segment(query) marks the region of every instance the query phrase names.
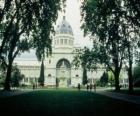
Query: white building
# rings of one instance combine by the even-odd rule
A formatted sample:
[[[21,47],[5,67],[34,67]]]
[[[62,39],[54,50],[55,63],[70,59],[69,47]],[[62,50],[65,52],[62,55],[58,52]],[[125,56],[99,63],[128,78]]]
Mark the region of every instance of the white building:
[[[74,46],[74,38],[73,31],[71,27],[64,17],[61,23],[57,26],[56,33],[53,39],[52,49],[52,53],[51,57],[47,58],[44,62],[45,70],[45,85],[50,86],[56,86],[57,83],[59,87],[76,86],[77,86],[78,83],[82,83],[82,76],[83,72],[81,66],[80,68],[76,70],[71,64],[76,54],[76,49],[77,49],[81,48],[79,47]],[[38,79],[40,74],[40,68],[41,62],[39,62],[36,60],[21,60],[16,62],[21,71],[21,73],[25,75],[24,83],[29,84],[31,84],[31,82],[37,82]],[[97,72],[93,71],[94,72],[88,72],[88,75],[89,81],[93,83],[94,79],[97,78],[99,79],[102,75],[104,71],[104,69],[98,69]]]

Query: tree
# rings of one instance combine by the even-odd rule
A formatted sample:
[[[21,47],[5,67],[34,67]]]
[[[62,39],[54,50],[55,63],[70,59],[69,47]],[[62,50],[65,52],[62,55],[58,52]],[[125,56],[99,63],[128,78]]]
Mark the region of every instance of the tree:
[[[41,86],[44,86],[44,82],[45,78],[44,73],[44,63],[42,59],[42,61],[40,71],[40,75],[39,80],[38,80]]]
[[[135,82],[136,81],[140,79],[140,65],[136,65],[133,70],[134,84]]]
[[[83,71],[83,75],[82,84],[84,85],[88,83],[87,76],[87,69],[86,64],[87,66],[88,54],[89,56],[88,52],[89,54],[88,50],[89,51],[86,47],[83,49],[77,49],[76,52],[77,55],[75,56],[73,61],[73,65],[75,65],[77,69],[79,66],[82,66]]]
[[[133,13],[133,15],[131,14],[132,15],[128,14],[130,16],[126,17],[135,25],[140,27],[140,1],[138,0],[124,0],[128,11],[132,13]]]
[[[108,82],[110,83],[111,87],[115,85],[115,82],[114,84],[115,80],[114,75],[111,71],[108,71]]]
[[[17,66],[13,66],[12,69],[11,83],[12,87],[19,87],[20,85],[21,80],[24,78],[24,75],[22,74],[21,73]]]
[[[58,14],[58,10],[62,9],[61,8],[61,4],[65,1],[63,0],[43,0],[39,1],[33,0],[9,0],[5,2],[4,3],[4,8],[0,10],[1,15],[0,18],[0,25],[4,25],[3,32],[3,38],[1,38],[0,49],[0,58],[2,62],[6,62],[7,70],[6,78],[5,83],[5,90],[10,90],[10,83],[11,73],[13,61],[17,55],[23,53],[21,52],[27,51],[32,48],[36,49],[36,54],[39,60],[41,60],[41,57],[45,57],[45,54],[49,54],[51,50],[51,42],[50,33],[53,32],[53,22],[55,22],[57,18]]]
[[[133,75],[134,81],[133,85],[136,87],[140,87],[140,65],[139,64],[135,66],[133,70]]]
[[[4,85],[5,79],[5,70],[4,72],[2,68],[2,71],[0,66],[0,86],[2,87]]]
[[[108,57],[109,58],[105,59],[101,58],[102,60],[114,74],[115,78],[115,86],[116,90],[120,90],[119,85],[119,76],[122,66],[122,61],[124,57],[123,55],[124,51],[124,47],[120,46],[122,43],[122,38],[119,33],[120,11],[120,7],[121,3],[119,2],[107,0],[108,1],[100,0],[86,0],[88,1],[84,1],[82,5],[82,16],[85,23],[84,23],[82,27],[87,35],[87,33],[91,33],[92,36],[96,36],[97,40],[100,44],[101,56],[104,57],[105,54],[105,57],[107,53]]]
[[[134,0],[114,0],[115,1],[109,0],[105,0],[107,1],[101,0],[84,0],[82,4],[82,17],[84,21],[82,27],[84,30],[85,34],[89,34],[97,38],[96,40],[100,43],[101,54],[102,58],[101,58],[103,63],[104,62],[113,73],[115,77],[115,88],[116,90],[120,90],[119,83],[119,77],[122,66],[124,59],[127,59],[127,61],[129,65],[128,71],[129,83],[129,90],[133,92],[132,81],[133,83],[132,73],[133,53],[138,43],[139,37],[139,28],[137,28],[136,23],[139,23],[138,12],[134,11],[139,11],[139,7],[138,3],[140,3]],[[130,1],[132,3],[132,1],[134,2],[133,3],[137,3],[133,7],[130,5]],[[103,59],[103,56],[106,56],[107,53],[107,59]],[[136,10],[134,7],[136,5]]]
[[[100,79],[101,86],[106,86],[107,85],[109,80],[108,75],[106,72],[104,72]]]
[[[10,9],[11,3],[12,5],[13,0],[6,0],[4,1],[5,0],[1,1],[2,3],[1,2],[0,13],[0,24],[3,19],[5,15]]]
[[[138,65],[134,67],[133,72],[133,76],[135,80],[138,78],[140,78],[140,65]]]
[[[87,72],[86,67],[83,67],[83,75],[82,84],[84,85],[88,83],[87,74]]]
[[[123,32],[125,40],[125,44],[123,45],[125,45],[127,49],[126,50],[126,57],[128,64],[127,69],[128,73],[129,85],[129,92],[132,93],[133,93],[134,89],[133,91],[133,81],[134,77],[133,79],[132,68],[133,68],[132,66],[134,61],[134,57],[138,57],[139,52],[137,51],[139,46],[140,41],[139,36],[140,38],[140,12],[139,14],[140,8],[139,10],[140,6],[140,1],[134,0],[124,0],[125,12],[123,13],[125,20],[125,24],[123,25],[124,27]]]
[[[97,69],[97,62],[98,64],[97,59],[97,53],[96,55],[97,52],[93,50],[97,50],[96,49],[92,50],[88,49],[90,48],[84,47],[84,49],[78,49],[76,50],[76,54],[72,63],[77,69],[80,65],[82,67],[83,71],[83,75],[82,84],[84,85],[88,83],[87,75],[87,71],[89,70],[93,70],[92,71]]]
[[[87,66],[88,54],[89,56],[88,52],[89,54],[88,50],[89,51],[86,47],[83,49],[78,49],[76,50],[76,54],[72,63],[74,66],[75,64],[76,69],[77,68],[80,66],[82,66],[83,72],[83,76],[82,83],[83,85],[87,84],[88,80],[87,79],[87,69],[86,64]],[[87,50],[87,55],[86,53]]]

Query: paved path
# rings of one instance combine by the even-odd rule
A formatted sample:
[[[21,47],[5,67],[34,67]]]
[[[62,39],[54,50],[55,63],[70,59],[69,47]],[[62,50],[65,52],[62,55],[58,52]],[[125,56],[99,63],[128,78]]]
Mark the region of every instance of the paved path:
[[[0,93],[0,98],[2,98],[14,96],[27,93],[33,91],[31,90],[21,90],[9,91],[5,91],[1,90]]]
[[[106,90],[100,90],[98,91],[97,89],[96,93],[102,95],[113,98],[125,101],[133,103],[138,104],[140,105],[140,96],[130,95],[118,93],[105,91]]]

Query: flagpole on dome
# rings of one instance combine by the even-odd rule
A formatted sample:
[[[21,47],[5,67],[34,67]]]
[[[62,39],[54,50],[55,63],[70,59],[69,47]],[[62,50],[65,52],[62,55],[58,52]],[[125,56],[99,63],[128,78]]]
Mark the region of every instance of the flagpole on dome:
[[[65,20],[66,16],[65,17],[66,13],[66,3],[64,3],[63,6],[63,20]]]

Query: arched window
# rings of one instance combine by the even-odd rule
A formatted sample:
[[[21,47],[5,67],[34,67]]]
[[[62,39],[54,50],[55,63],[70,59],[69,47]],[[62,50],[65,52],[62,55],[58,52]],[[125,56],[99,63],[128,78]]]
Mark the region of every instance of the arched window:
[[[71,67],[70,62],[66,59],[63,59],[59,60],[56,66],[56,68],[59,68],[63,66],[63,64],[66,68],[70,68]]]

